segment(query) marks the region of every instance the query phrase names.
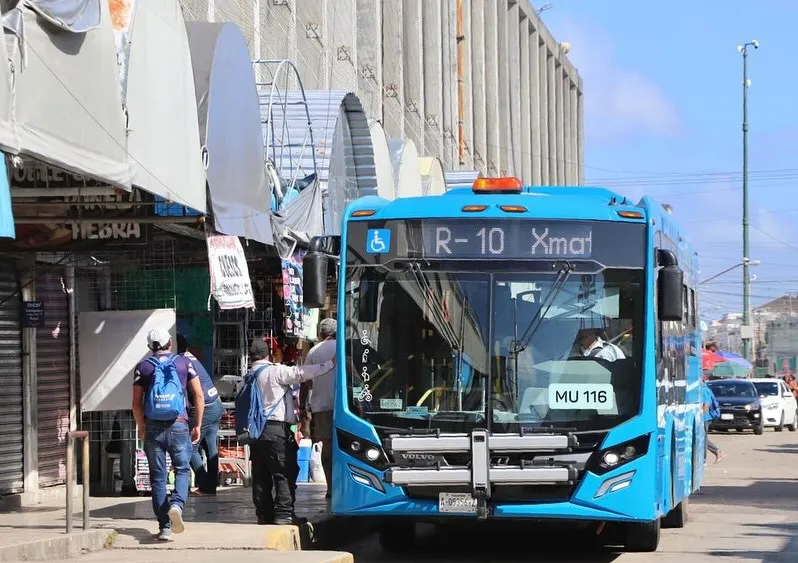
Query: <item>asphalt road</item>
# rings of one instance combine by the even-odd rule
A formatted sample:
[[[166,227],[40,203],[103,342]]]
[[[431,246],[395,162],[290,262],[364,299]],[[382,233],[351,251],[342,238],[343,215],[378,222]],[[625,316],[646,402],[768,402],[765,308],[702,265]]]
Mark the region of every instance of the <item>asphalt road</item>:
[[[572,529],[552,532],[523,529],[487,533],[473,530],[441,533],[432,528],[422,530],[417,545],[408,553],[398,556],[384,555],[374,535],[342,548],[352,553],[357,563],[395,562],[400,563],[449,562],[497,563],[528,562],[620,563],[657,562],[697,563],[702,562],[798,562],[798,433],[767,431],[761,436],[745,433],[713,434],[713,439],[729,456],[719,464],[707,466],[703,490],[691,498],[689,524],[682,530],[663,530],[659,551],[651,554],[617,553],[592,546],[590,536]]]

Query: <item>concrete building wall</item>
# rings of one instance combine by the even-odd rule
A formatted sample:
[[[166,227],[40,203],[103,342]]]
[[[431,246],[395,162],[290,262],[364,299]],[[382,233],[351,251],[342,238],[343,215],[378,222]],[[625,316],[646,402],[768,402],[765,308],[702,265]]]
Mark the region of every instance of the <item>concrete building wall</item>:
[[[298,67],[306,90],[341,89],[356,92],[369,116],[379,119],[389,137],[412,139],[421,154],[439,157],[446,169],[477,169],[487,175],[513,174],[530,184],[575,185],[583,180],[584,126],[582,81],[560,46],[527,1],[519,0],[180,0],[188,21],[233,21],[241,27],[253,59],[291,59]]]

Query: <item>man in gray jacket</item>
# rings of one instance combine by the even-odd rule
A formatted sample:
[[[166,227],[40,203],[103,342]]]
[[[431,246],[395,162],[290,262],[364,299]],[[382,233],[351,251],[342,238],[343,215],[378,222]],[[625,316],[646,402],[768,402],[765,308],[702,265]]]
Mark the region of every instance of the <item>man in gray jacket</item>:
[[[252,475],[252,494],[259,524],[291,524],[295,522],[294,509],[298,464],[297,460],[298,446],[290,426],[297,422],[297,411],[292,388],[330,371],[335,363],[330,361],[317,365],[295,366],[290,367],[282,364],[282,353],[274,339],[270,338],[265,341],[257,338],[250,347],[250,356],[252,360],[251,372],[257,372],[256,384],[260,392],[264,412],[269,413],[267,424],[261,436],[251,447]]]

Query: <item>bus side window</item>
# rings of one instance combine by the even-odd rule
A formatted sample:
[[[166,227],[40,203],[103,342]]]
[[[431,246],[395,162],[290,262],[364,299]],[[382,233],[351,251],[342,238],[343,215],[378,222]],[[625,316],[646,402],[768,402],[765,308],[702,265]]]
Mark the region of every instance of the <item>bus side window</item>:
[[[690,288],[690,297],[691,317],[690,319],[691,327],[696,328],[698,323],[697,310],[696,295],[694,289]]]

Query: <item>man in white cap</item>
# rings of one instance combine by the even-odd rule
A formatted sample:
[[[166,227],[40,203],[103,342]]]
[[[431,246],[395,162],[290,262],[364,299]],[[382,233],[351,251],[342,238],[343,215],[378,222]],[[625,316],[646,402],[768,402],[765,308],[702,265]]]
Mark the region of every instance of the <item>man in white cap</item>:
[[[147,343],[152,355],[137,365],[134,372],[132,408],[138,428],[139,437],[143,439],[149,466],[149,475],[152,492],[152,506],[159,525],[158,540],[170,541],[173,532],[178,534],[184,532],[183,508],[189,494],[190,478],[190,462],[192,454],[192,442],[199,442],[204,406],[203,393],[197,373],[190,358],[172,353],[172,339],[168,330],[154,329],[148,333]],[[145,415],[145,404],[153,405],[154,384],[158,373],[164,374],[164,381],[176,374],[182,394],[178,393],[174,399],[164,400],[163,395],[157,395],[156,408],[163,408],[168,417],[159,416],[155,419]],[[175,486],[170,498],[167,494],[167,452],[170,456],[175,476]],[[196,410],[193,420],[193,428],[189,428],[189,417],[186,409],[187,389],[191,392]],[[170,409],[164,406],[179,404],[182,399],[182,403],[178,408]],[[172,419],[168,412],[173,412],[177,415]]]

